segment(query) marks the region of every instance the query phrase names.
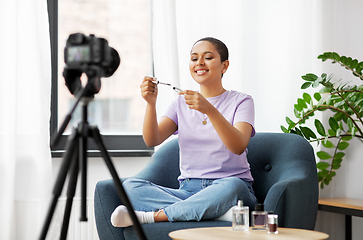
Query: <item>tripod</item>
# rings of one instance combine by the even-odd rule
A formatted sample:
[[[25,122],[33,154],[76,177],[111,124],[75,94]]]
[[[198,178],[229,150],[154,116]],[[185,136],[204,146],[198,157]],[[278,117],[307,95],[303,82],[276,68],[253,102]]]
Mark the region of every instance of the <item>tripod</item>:
[[[138,235],[139,239],[143,240],[147,239],[136,216],[111,159],[108,154],[103,142],[100,132],[97,126],[90,126],[87,120],[88,116],[88,103],[93,100],[93,94],[87,93],[95,82],[93,78],[87,83],[85,87],[80,90],[77,96],[77,100],[73,108],[67,116],[58,133],[52,142],[56,144],[59,140],[70,120],[71,116],[79,102],[81,102],[82,108],[82,119],[77,128],[73,128],[71,135],[68,137],[64,157],[53,190],[53,196],[39,240],[45,240],[54,212],[66,180],[67,174],[69,174],[69,179],[67,193],[67,197],[60,237],[61,240],[66,240],[69,224],[73,199],[75,194],[79,171],[81,174],[81,212],[80,221],[87,221],[86,207],[87,193],[87,142],[88,138],[92,138],[97,145],[108,168],[112,176],[119,198],[126,207],[134,224],[133,225]]]

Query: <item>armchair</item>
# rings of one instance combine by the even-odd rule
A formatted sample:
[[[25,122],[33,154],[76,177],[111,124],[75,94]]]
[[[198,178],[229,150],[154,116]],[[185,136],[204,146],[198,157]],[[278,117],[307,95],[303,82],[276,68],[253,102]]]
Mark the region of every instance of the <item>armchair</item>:
[[[279,227],[297,228],[313,230],[315,225],[318,206],[318,183],[314,151],[309,143],[303,138],[295,134],[277,133],[257,133],[250,141],[248,148],[248,159],[254,179],[253,187],[257,198],[260,203],[264,203],[266,211],[271,211],[279,215]],[[99,236],[101,240],[123,240],[138,239],[137,235],[132,227],[124,228],[114,228],[110,221],[111,214],[116,207],[121,204],[112,180],[99,181],[96,186],[94,201],[96,223]],[[137,178],[146,179],[160,185],[175,188],[179,186],[177,179],[179,175],[179,148],[177,138],[166,143],[155,152],[144,169],[133,177]],[[142,225],[146,235],[149,240],[153,239],[158,240],[169,239],[168,233],[175,230],[190,228],[222,226],[231,226],[230,222],[210,220],[212,221],[163,223],[146,224]]]

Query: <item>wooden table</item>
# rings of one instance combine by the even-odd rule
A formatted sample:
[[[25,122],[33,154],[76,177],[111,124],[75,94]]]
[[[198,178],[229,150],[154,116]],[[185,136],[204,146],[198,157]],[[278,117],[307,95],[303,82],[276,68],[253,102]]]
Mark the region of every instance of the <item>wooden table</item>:
[[[345,232],[346,240],[351,240],[352,238],[352,216],[363,217],[363,200],[354,199],[350,198],[333,198],[329,199],[319,199],[319,201],[318,210],[337,213],[344,214],[345,216]]]
[[[252,230],[250,227],[250,231],[233,231],[231,227],[211,227],[207,228],[195,228],[179,230],[168,233],[170,237],[175,240],[229,240],[242,239],[246,240],[250,239],[257,240],[269,239],[274,240],[294,240],[323,239],[327,239],[329,235],[319,232],[299,229],[285,228],[278,228],[278,234],[270,234],[266,231],[256,230]]]

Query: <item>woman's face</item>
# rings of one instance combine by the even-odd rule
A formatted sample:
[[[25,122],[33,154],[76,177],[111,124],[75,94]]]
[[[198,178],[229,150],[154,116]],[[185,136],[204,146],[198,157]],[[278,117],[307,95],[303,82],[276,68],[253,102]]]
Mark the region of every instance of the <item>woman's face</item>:
[[[222,63],[221,62],[220,54],[217,51],[213,44],[207,41],[201,41],[196,43],[193,47],[191,51],[190,60],[189,66],[190,72],[194,80],[200,84],[207,84],[217,80],[221,80],[223,73],[227,70],[228,66],[228,59]]]

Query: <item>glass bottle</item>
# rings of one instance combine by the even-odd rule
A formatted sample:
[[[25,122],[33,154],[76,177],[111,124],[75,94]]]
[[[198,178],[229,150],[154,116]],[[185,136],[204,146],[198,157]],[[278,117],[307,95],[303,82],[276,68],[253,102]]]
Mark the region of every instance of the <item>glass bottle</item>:
[[[252,210],[252,229],[255,230],[267,230],[267,213],[268,212],[264,211],[264,205],[262,204],[257,204],[259,203],[255,204],[255,208],[253,212]]]
[[[243,202],[242,200],[238,200],[238,203],[236,207],[234,207],[232,213],[233,211],[232,225],[233,231],[248,231],[249,229],[249,207],[247,206],[243,206]]]

